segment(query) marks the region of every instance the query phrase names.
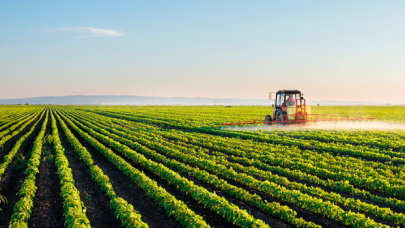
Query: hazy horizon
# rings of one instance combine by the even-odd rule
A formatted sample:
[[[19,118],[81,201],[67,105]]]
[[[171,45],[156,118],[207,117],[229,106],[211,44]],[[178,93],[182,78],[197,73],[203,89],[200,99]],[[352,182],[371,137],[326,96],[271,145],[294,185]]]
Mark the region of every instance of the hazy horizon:
[[[168,97],[146,96],[118,95],[71,95],[69,96],[51,96],[35,97],[11,99],[0,99],[0,104],[8,105],[9,104],[43,104],[41,105],[50,104],[54,104],[77,105],[81,104],[100,105],[156,105],[215,105],[256,106],[256,105],[263,106],[270,106],[274,104],[274,100],[251,98],[215,98],[193,97]],[[379,106],[383,105],[400,106],[405,105],[404,103],[381,102],[365,101],[355,101],[333,100],[314,100],[306,99],[306,104],[312,106],[316,105],[327,106]]]
[[[39,2],[19,1],[2,1],[0,5],[1,34],[0,39],[0,99],[8,99],[46,96],[93,95],[101,94],[170,97],[199,97],[221,99],[230,98],[253,99],[267,99],[268,93],[283,89],[297,89],[303,91],[307,100],[329,100],[392,103],[405,103],[405,93],[403,87],[405,83],[405,18],[403,1],[354,1],[324,2],[316,1],[294,2],[262,1],[253,2],[231,1],[212,2],[165,1],[143,2],[71,1],[67,2],[43,1]]]

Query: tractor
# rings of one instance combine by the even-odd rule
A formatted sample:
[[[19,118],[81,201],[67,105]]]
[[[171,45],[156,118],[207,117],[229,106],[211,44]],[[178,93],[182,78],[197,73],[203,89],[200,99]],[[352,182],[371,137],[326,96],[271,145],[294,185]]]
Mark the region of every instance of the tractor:
[[[314,114],[311,113],[311,106],[306,105],[306,101],[303,96],[304,94],[297,90],[280,90],[277,92],[269,92],[269,99],[272,100],[272,94],[275,94],[274,104],[272,104],[273,110],[273,115],[266,115],[264,119],[256,119],[248,121],[243,121],[236,123],[222,123],[223,126],[230,125],[255,124],[263,124],[267,125],[278,124],[288,124],[303,123],[321,121],[332,121],[355,120],[372,120],[376,118],[365,118],[361,116],[352,117],[345,115],[336,115]]]
[[[265,122],[293,122],[297,121],[301,122],[307,120],[309,114],[311,116],[311,110],[310,106],[307,106],[304,98],[302,93],[298,90],[279,90],[275,95],[274,104],[272,104],[273,110],[273,119],[271,115],[265,115]],[[269,99],[271,100],[273,93],[269,93]]]

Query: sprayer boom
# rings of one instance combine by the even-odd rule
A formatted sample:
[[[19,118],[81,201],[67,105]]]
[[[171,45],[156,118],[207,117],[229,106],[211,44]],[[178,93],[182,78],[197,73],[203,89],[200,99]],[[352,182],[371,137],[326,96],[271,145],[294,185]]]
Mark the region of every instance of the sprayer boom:
[[[315,114],[311,114],[311,107],[306,105],[306,101],[304,98],[302,93],[298,90],[280,90],[274,94],[276,94],[274,101],[273,108],[273,115],[265,115],[264,121],[255,119],[255,120],[239,122],[237,123],[222,123],[223,126],[230,125],[257,124],[288,124],[302,123],[322,121],[342,121],[365,120],[374,120],[374,118],[358,116],[336,115]],[[271,101],[272,97],[272,93],[270,93],[269,98]]]
[[[282,117],[287,120],[275,121],[265,121],[258,119],[251,120],[247,121],[243,121],[235,123],[222,123],[223,126],[232,125],[239,125],[260,124],[269,124],[267,125],[274,124],[295,124],[311,122],[326,121],[356,121],[369,120],[373,120],[376,118],[372,117],[351,116],[337,115],[333,115],[313,114],[308,114],[307,118],[301,119],[298,118],[297,120],[288,120],[288,116],[294,116],[292,115],[287,115]],[[331,117],[334,116],[334,118]]]

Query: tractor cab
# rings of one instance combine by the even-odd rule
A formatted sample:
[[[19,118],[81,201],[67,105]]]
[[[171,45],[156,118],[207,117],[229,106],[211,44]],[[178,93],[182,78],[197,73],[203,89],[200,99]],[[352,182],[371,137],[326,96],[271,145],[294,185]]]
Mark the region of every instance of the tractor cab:
[[[272,106],[274,107],[273,112],[273,119],[270,114],[265,116],[265,122],[278,121],[276,122],[294,121],[302,119],[306,113],[310,114],[308,108],[305,104],[305,100],[302,93],[298,90],[280,90],[275,93],[274,103]],[[269,99],[273,98],[271,97],[272,93],[269,94]]]
[[[301,92],[297,90],[279,90],[276,94],[274,107],[279,108],[285,109],[288,106],[292,106],[296,105],[296,101],[298,101],[299,105],[301,105],[302,97],[303,99]]]

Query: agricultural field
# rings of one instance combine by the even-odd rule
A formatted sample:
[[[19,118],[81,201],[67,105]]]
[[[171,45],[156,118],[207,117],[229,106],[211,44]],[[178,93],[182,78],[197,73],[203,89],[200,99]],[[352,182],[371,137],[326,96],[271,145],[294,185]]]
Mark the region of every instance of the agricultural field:
[[[256,106],[244,107],[202,106],[0,106],[0,227],[237,227],[405,227],[405,129],[405,107],[313,107],[313,112],[376,117],[376,121],[393,124],[391,129],[344,130],[320,129],[249,128],[223,127],[221,123],[264,118],[266,114],[272,114],[271,107]]]

